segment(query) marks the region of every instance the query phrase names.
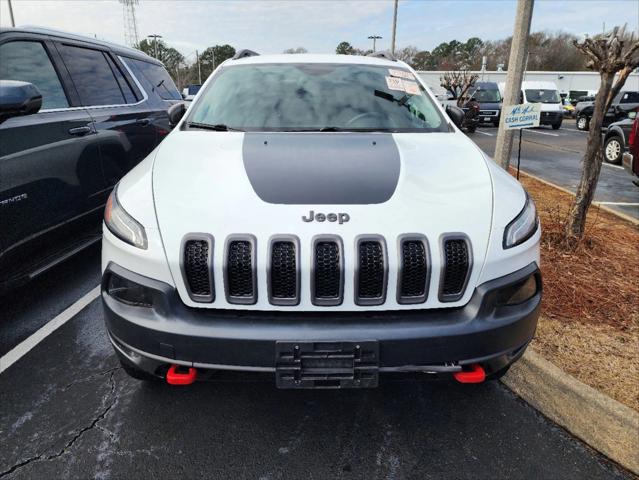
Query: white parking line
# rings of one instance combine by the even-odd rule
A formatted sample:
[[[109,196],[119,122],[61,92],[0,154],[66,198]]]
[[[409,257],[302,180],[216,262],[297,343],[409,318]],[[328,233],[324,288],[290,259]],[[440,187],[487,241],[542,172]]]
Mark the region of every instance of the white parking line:
[[[639,203],[627,202],[614,202],[600,201],[596,201],[592,203],[594,203],[600,205],[607,205],[628,206],[639,206]]]
[[[561,135],[548,132],[543,132],[531,129],[527,129],[528,132],[535,133],[539,134],[553,136],[558,137]]]
[[[494,136],[493,134],[477,130],[476,129],[476,133],[478,133],[489,136]]]
[[[619,165],[615,165],[607,163],[603,163],[604,166],[607,166],[611,168],[622,169],[624,169],[624,167]]]
[[[52,333],[71,319],[100,295],[100,286],[98,285],[38,330],[0,358],[0,374],[25,355],[39,343]]]

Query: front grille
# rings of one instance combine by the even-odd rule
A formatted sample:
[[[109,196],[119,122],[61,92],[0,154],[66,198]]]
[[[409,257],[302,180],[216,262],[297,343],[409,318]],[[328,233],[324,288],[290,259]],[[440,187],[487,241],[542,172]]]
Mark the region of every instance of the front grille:
[[[247,304],[251,304],[255,303],[257,299],[255,267],[255,239],[249,237],[240,239],[232,239],[227,241],[225,273],[227,299],[230,303]]]
[[[322,238],[314,240],[313,250],[314,254],[313,259],[312,289],[313,303],[317,305],[338,305],[342,303],[343,281],[343,261],[341,241],[336,237]]]
[[[425,238],[420,236],[407,236],[400,241],[400,267],[398,293],[398,303],[408,304],[413,303],[423,303],[426,299],[429,280],[428,275],[429,264],[428,255],[428,245]]]
[[[297,239],[276,239],[271,242],[270,254],[271,256],[270,263],[269,286],[270,292],[270,303],[277,305],[297,305],[299,302],[299,246]]]
[[[294,306],[302,303],[301,292],[309,292],[302,288],[302,282],[310,281],[311,304],[319,306],[339,306],[344,301],[345,271],[354,273],[347,280],[353,284],[351,303],[361,306],[382,305],[386,303],[389,276],[394,279],[395,272],[389,272],[389,266],[395,265],[394,255],[389,259],[386,239],[378,235],[363,235],[356,238],[354,248],[345,252],[341,237],[326,234],[315,236],[307,252],[295,235],[276,235],[271,238],[260,264],[266,266],[266,278],[261,279],[267,287],[268,302],[273,305]],[[223,264],[222,275],[226,299],[229,304],[255,305],[258,299],[257,240],[250,234],[233,234],[227,238],[219,257]],[[397,280],[395,293],[397,304],[417,304],[427,302],[432,271],[431,254],[427,238],[421,234],[402,234],[397,240]],[[216,293],[213,272],[214,237],[203,233],[193,233],[183,238],[181,250],[181,268],[184,285],[191,301],[206,303],[214,302]],[[472,269],[473,258],[470,240],[462,232],[443,235],[441,249],[436,249],[437,258],[442,257],[439,291],[439,302],[454,302],[460,300],[465,292]],[[311,256],[310,275],[302,279],[301,274],[306,268],[299,259],[310,251]],[[345,255],[353,265],[345,266]]]
[[[202,302],[209,302],[213,301],[215,295],[214,286],[211,275],[212,267],[211,263],[213,242],[211,238],[193,238],[185,240],[183,244],[183,253],[182,264],[183,272],[190,297],[195,301]]]
[[[481,116],[495,116],[497,115],[497,111],[493,110],[480,110],[480,112],[479,112]]]
[[[359,305],[378,305],[384,303],[385,299],[387,270],[385,250],[383,240],[379,239],[361,239],[357,242],[358,246],[358,261],[356,283],[355,302]]]
[[[449,302],[459,300],[463,295],[470,271],[470,256],[469,245],[466,239],[462,238],[449,238],[444,241],[444,262],[442,276],[440,296],[440,300],[444,302]]]

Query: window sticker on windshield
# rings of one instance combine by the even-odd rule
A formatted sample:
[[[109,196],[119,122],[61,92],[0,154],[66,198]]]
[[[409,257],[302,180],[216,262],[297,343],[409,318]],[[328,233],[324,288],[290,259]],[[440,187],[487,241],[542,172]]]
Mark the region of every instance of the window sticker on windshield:
[[[405,78],[405,79],[414,80],[414,76],[411,72],[393,69],[389,69],[389,74],[394,77]]]
[[[387,76],[385,77],[387,85],[390,90],[405,91],[404,84],[403,80],[401,78],[397,78]]]
[[[418,84],[414,82],[410,81],[403,81],[404,89],[406,93],[413,95],[421,95],[421,93]]]

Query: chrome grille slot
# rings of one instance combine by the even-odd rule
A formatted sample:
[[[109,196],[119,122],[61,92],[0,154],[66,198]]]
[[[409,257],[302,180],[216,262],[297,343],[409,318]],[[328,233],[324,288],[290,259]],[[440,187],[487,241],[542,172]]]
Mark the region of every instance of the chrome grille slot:
[[[405,235],[400,238],[399,245],[400,265],[399,263],[397,302],[401,304],[413,304],[425,302],[428,294],[430,261],[429,250],[427,240],[423,235]]]
[[[278,236],[271,239],[269,248],[270,258],[268,277],[269,293],[269,302],[274,305],[295,305],[299,304],[300,275],[299,264],[299,241],[296,237],[288,236]]]
[[[341,305],[343,298],[344,270],[343,250],[341,238],[334,236],[322,236],[314,238],[312,252],[313,252],[311,281],[312,301],[314,305],[329,306]]]
[[[192,300],[197,302],[208,303],[213,301],[215,297],[215,292],[212,271],[213,263],[212,259],[214,240],[210,235],[202,234],[192,234],[185,237],[182,244],[181,268],[184,281],[189,295]]]
[[[256,268],[256,242],[255,237],[246,235],[228,237],[226,244],[224,272],[226,296],[229,303],[240,304],[253,304],[257,301]]]
[[[440,283],[440,301],[445,302],[451,302],[459,300],[463,295],[467,284],[471,269],[472,257],[470,245],[467,237],[455,235],[445,237],[443,244],[443,264],[442,275]]]
[[[358,305],[379,305],[385,302],[388,269],[385,244],[383,238],[378,236],[363,236],[358,238],[356,243],[357,247],[357,264],[355,282],[355,303]]]

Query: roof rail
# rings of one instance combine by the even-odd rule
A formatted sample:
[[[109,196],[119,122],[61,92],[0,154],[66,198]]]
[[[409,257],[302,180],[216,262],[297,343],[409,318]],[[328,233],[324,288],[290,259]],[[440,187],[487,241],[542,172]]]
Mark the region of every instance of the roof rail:
[[[255,56],[259,56],[259,53],[257,53],[251,50],[247,49],[243,49],[239,51],[231,58],[234,60],[250,57]]]
[[[376,51],[378,52],[374,52],[367,55],[368,57],[383,58],[392,61],[397,61],[397,58],[389,51]]]

